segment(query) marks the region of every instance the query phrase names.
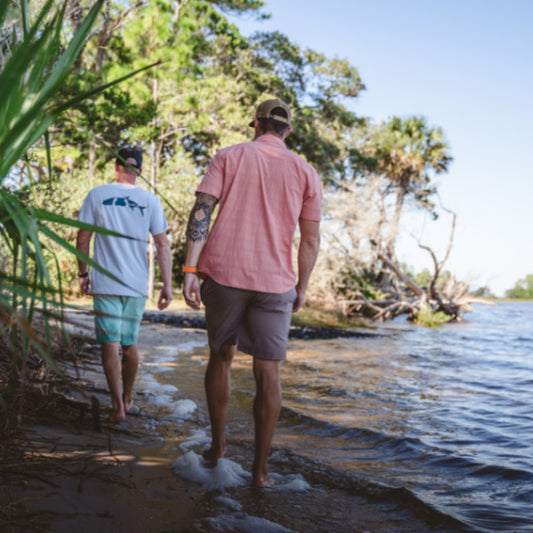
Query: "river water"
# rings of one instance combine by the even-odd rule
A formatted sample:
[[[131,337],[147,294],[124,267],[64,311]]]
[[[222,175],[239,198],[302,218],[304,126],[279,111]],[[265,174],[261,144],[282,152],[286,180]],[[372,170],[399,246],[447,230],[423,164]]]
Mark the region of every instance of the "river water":
[[[157,350],[144,356],[140,374],[145,400],[163,410],[155,426],[169,453],[176,455],[175,475],[211,496],[209,516],[197,526],[199,531],[533,531],[533,303],[500,303],[494,306],[478,305],[461,322],[430,330],[398,320],[375,329],[372,336],[323,340],[290,340],[287,360],[282,366],[283,407],[274,441],[270,468],[276,482],[271,498],[278,510],[273,520],[264,496],[260,504],[248,485],[253,455],[253,422],[251,414],[254,389],[250,356],[237,355],[232,370],[232,397],[228,412],[228,457],[213,473],[202,464],[201,451],[208,441],[209,428],[203,389],[203,376],[208,351],[201,331],[196,342]]]

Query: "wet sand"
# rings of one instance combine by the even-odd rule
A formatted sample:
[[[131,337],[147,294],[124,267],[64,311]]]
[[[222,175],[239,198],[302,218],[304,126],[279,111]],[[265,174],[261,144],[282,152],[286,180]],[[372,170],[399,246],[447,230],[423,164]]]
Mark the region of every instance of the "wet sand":
[[[109,413],[109,396],[99,357],[99,348],[93,345],[92,316],[77,313],[69,330],[76,335],[87,335],[87,344],[82,346],[82,354],[76,365],[64,362],[59,364],[74,380],[75,388],[64,391],[65,405],[56,401],[53,413],[44,416],[44,420],[31,415],[23,420],[20,434],[12,440],[3,444],[2,482],[0,488],[0,530],[4,532],[43,531],[87,533],[110,531],[192,531],[192,521],[203,513],[195,509],[194,499],[186,485],[172,474],[172,462],[176,457],[162,454],[160,438],[157,434],[150,435],[150,415],[142,415],[142,396],[136,396],[137,407],[141,407],[141,415],[128,416],[126,422],[116,425],[105,423]],[[139,347],[142,352],[161,341],[147,327],[141,336]],[[175,329],[177,342],[188,342],[191,336],[197,336],[199,332]],[[101,407],[94,417],[92,406],[95,402]]]

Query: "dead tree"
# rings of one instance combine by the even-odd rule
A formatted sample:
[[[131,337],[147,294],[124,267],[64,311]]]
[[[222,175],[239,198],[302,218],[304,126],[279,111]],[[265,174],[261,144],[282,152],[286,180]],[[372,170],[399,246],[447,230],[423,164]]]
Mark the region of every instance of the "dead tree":
[[[381,321],[392,318],[401,314],[409,314],[409,319],[415,319],[423,309],[429,309],[433,312],[443,312],[454,320],[460,321],[463,313],[470,310],[473,300],[468,293],[468,284],[451,278],[446,281],[443,286],[439,288],[437,283],[452,249],[456,223],[456,214],[447,209],[442,208],[452,214],[452,226],[448,246],[443,259],[439,261],[435,252],[429,246],[419,243],[419,247],[429,253],[433,261],[433,273],[427,287],[421,287],[412,280],[396,263],[388,254],[380,250],[378,244],[374,241],[370,241],[377,249],[376,255],[388,272],[393,274],[405,290],[402,294],[395,290],[389,291],[389,298],[378,300],[370,300],[365,297],[362,291],[352,286],[351,294],[352,298],[345,303],[351,314],[362,314]],[[406,290],[411,296],[405,295]]]

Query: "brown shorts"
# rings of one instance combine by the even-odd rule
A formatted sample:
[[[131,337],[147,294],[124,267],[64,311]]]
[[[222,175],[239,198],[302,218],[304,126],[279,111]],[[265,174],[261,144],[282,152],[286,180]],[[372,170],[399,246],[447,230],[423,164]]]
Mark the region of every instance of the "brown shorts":
[[[237,345],[238,349],[259,359],[276,360],[285,360],[293,305],[296,297],[296,292],[294,288],[283,294],[266,293],[240,289],[221,285],[208,277],[203,283],[201,289],[202,300],[206,309],[206,323],[211,351],[218,352],[222,345]]]

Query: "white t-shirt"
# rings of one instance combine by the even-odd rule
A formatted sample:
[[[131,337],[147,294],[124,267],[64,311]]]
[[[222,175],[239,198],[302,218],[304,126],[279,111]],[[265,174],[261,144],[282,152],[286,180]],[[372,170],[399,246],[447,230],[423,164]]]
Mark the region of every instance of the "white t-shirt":
[[[90,271],[91,293],[98,294],[133,296],[146,296],[148,279],[147,245],[149,234],[155,235],[165,232],[168,227],[160,201],[154,194],[137,186],[123,183],[113,183],[96,187],[90,191],[84,201],[78,217],[79,221],[108,229],[132,238],[126,238],[103,235],[95,232],[94,253],[93,259],[102,267],[121,280],[122,284],[93,268]]]

